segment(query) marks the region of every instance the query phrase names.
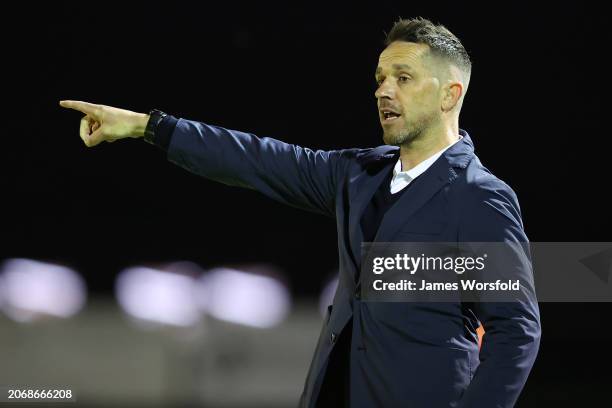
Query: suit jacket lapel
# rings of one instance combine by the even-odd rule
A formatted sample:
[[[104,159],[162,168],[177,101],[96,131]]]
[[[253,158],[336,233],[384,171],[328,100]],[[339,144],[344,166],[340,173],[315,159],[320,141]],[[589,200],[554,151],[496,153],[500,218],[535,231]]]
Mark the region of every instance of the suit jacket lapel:
[[[407,219],[423,206],[441,189],[447,184],[451,183],[457,176],[457,169],[465,169],[474,156],[474,147],[470,137],[466,131],[460,129],[459,132],[463,138],[444,152],[429,168],[414,181],[414,185],[389,209],[383,218],[375,239],[378,242],[392,242],[395,235],[401,228]]]
[[[399,157],[399,149],[388,146],[383,146],[387,148],[381,152],[375,149],[362,156],[358,157],[359,162],[364,166],[365,170],[350,180],[349,187],[350,206],[349,211],[349,238],[354,262],[359,268],[361,263],[361,246],[363,239],[363,234],[360,221],[366,207],[392,167]]]
[[[410,190],[405,192],[393,206],[387,211],[382,220],[374,241],[381,242],[392,242],[394,236],[401,228],[407,219],[423,206],[442,188],[454,179],[458,175],[449,165],[442,155],[434,164],[415,180],[413,181],[414,185],[410,186]]]
[[[474,146],[468,133],[462,129],[458,131],[464,138],[445,151],[443,155],[426,171],[419,178],[418,184],[411,187],[411,191],[406,192],[389,210],[381,222],[375,241],[384,242],[389,242],[402,226],[403,222],[431,199],[438,191],[457,177],[456,169],[465,169],[474,156]],[[363,239],[363,235],[360,223],[363,212],[382,182],[399,158],[399,148],[391,146],[380,146],[356,157],[365,170],[349,180],[349,240],[355,264],[359,269],[361,264],[361,246]]]

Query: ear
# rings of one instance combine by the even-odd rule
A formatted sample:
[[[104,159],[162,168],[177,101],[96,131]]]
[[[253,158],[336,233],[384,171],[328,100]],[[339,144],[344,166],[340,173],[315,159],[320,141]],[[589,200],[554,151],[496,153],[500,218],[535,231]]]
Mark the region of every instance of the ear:
[[[454,81],[448,81],[443,91],[443,95],[441,107],[444,112],[448,112],[452,110],[457,106],[460,99],[463,93],[463,83]]]

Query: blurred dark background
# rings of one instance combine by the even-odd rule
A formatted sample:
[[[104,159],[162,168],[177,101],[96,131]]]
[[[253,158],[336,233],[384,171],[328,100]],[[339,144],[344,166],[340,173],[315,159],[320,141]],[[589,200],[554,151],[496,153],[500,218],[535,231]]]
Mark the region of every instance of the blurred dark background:
[[[220,185],[192,175],[166,161],[164,153],[138,139],[86,148],[78,136],[80,113],[60,109],[59,99],[83,100],[143,112],[156,108],[180,116],[314,148],[368,147],[383,144],[376,110],[373,75],[385,34],[398,17],[423,16],[445,25],[460,38],[473,59],[472,78],[459,125],[471,134],[482,163],[517,191],[527,232],[532,241],[612,241],[612,213],[607,195],[612,191],[608,156],[611,144],[608,128],[608,36],[606,14],[587,2],[568,3],[500,2],[469,4],[462,2],[341,2],[275,3],[231,2],[97,3],[89,2],[13,3],[2,14],[4,114],[2,122],[2,258],[26,257],[66,263],[82,272],[91,294],[103,296],[112,293],[115,276],[121,268],[135,263],[189,259],[205,268],[233,262],[268,262],[286,270],[293,295],[302,298],[317,297],[324,281],[337,267],[335,221],[283,206],[254,192]],[[540,355],[518,406],[532,407],[549,401],[558,406],[605,406],[604,387],[609,385],[610,303],[541,304],[543,336]]]

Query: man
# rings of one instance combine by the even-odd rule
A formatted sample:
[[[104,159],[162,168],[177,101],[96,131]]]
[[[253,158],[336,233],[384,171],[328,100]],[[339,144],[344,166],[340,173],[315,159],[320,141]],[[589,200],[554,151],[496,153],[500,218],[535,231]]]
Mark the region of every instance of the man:
[[[340,275],[338,288],[322,329],[300,402],[300,407],[513,407],[521,391],[537,355],[541,333],[538,307],[529,275],[525,277],[528,300],[517,302],[475,302],[417,303],[367,302],[361,299],[360,280],[361,242],[426,241],[455,242],[527,242],[515,193],[485,168],[474,153],[473,143],[467,132],[459,128],[459,113],[470,81],[471,61],[459,40],[444,27],[421,18],[397,21],[389,33],[374,74],[379,88],[375,91],[385,145],[374,148],[316,151],[268,138],[174,117],[154,110],[149,115],[77,101],[61,101],[61,106],[83,111],[80,135],[87,147],[128,137],[142,138],[166,150],[169,160],[196,174],[230,185],[250,188],[289,205],[337,218]],[[479,354],[476,331],[481,322],[486,332]]]

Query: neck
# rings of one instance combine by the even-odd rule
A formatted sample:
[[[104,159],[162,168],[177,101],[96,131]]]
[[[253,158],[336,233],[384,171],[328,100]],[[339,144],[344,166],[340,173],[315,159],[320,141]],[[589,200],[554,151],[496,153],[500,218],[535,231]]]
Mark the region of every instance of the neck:
[[[440,123],[439,126],[434,126],[425,130],[416,138],[400,147],[400,157],[402,165],[402,171],[406,171],[411,169],[437,152],[454,143],[459,140],[458,121],[453,123]]]

